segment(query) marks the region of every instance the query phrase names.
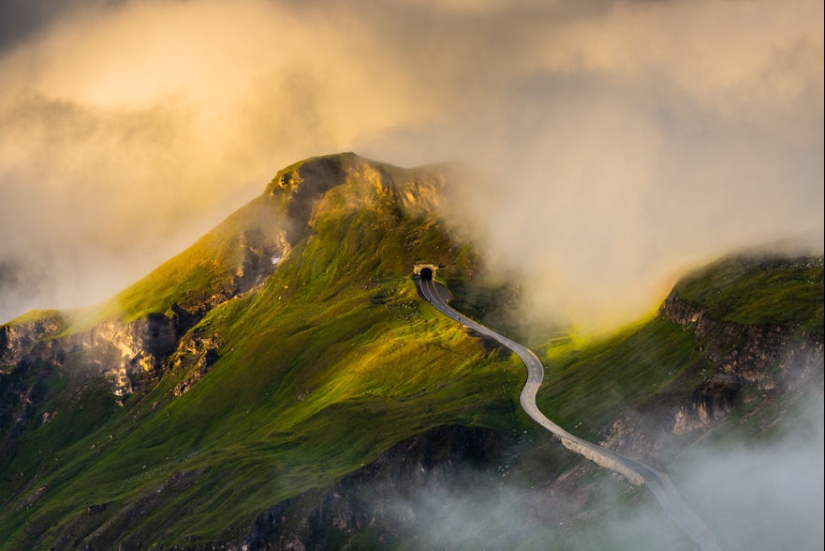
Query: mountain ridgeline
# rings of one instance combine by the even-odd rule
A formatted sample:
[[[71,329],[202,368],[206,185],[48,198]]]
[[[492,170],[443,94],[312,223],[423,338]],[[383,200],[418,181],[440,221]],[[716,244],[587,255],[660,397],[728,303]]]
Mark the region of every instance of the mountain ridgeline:
[[[480,536],[489,548],[568,548],[582,530],[593,528],[593,511],[606,510],[599,489],[612,488],[632,504],[649,497],[569,452],[535,426],[517,406],[526,372],[516,357],[438,313],[418,296],[412,270],[419,262],[439,266],[437,276],[455,292],[457,307],[494,325],[504,318],[512,295],[487,285],[480,258],[437,217],[448,185],[443,166],[402,169],[349,154],[313,158],[280,170],[260,195],[178,256],[104,303],[77,311],[34,311],[0,327],[0,549],[199,549],[472,548]],[[680,281],[655,317],[601,341],[585,345],[557,338],[536,349],[547,369],[537,403],[550,418],[577,434],[664,468],[708,435],[761,435],[799,396],[823,393],[823,258],[736,257],[726,258]],[[446,533],[429,540],[435,522],[420,505],[422,493],[468,495],[481,488],[499,491],[505,483],[527,491],[526,526],[480,527],[456,545]],[[669,548],[690,550],[693,544],[662,514]],[[632,534],[621,544],[632,548],[650,535]]]

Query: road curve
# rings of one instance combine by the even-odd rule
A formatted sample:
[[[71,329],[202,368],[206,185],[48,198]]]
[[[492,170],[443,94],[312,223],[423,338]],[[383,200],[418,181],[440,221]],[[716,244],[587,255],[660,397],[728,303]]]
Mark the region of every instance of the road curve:
[[[449,297],[445,287],[422,275],[416,278],[416,283],[423,297],[442,313],[476,332],[495,340],[518,355],[527,367],[528,377],[520,396],[520,403],[526,414],[558,438],[565,447],[604,467],[620,473],[637,485],[646,484],[667,514],[696,542],[703,551],[721,551],[713,535],[704,523],[683,500],[667,475],[631,458],[575,436],[550,420],[538,409],[535,399],[543,378],[544,369],[539,359],[527,348],[462,315],[447,304]]]

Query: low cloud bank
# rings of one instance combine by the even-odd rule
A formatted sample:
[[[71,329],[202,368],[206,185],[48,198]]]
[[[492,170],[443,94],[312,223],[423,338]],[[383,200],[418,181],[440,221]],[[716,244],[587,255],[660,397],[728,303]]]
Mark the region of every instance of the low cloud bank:
[[[759,436],[744,444],[725,438],[723,448],[701,444],[689,451],[670,474],[682,495],[712,530],[723,550],[821,549],[825,541],[823,526],[823,473],[825,469],[822,387],[792,409],[773,429],[773,437]],[[651,494],[630,502],[619,484],[601,483],[571,524],[569,513],[577,500],[589,494],[587,490],[563,495],[543,492],[540,485],[528,491],[503,478],[498,481],[480,476],[447,489],[437,484],[422,488],[412,496],[398,499],[394,509],[398,519],[407,522],[414,519],[420,528],[416,540],[426,549],[591,549],[622,548],[653,551],[661,549],[695,549],[695,544],[667,517]]]

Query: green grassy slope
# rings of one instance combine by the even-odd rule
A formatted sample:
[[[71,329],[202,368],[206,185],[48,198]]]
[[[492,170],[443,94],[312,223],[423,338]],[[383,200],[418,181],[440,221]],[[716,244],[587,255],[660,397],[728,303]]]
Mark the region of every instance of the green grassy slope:
[[[12,438],[11,452],[0,460],[0,549],[76,547],[92,541],[96,548],[113,548],[118,542],[140,547],[148,542],[183,547],[237,539],[263,509],[307,490],[326,487],[410,436],[449,423],[508,431],[533,427],[517,407],[525,372],[515,357],[491,351],[418,297],[411,275],[415,262],[438,263],[454,289],[468,289],[479,266],[470,249],[454,240],[432,213],[438,202],[439,177],[426,170],[408,171],[345,155],[303,161],[279,172],[262,195],[193,246],[108,302],[96,319],[119,316],[128,321],[152,314],[196,310],[203,316],[184,338],[214,342],[216,358],[205,374],[190,361],[169,366],[158,384],[145,394],[116,398],[104,381],[81,383],[55,365],[33,364],[0,380],[11,389],[24,389],[36,404],[32,424]],[[577,434],[593,438],[622,411],[692,391],[712,364],[693,333],[659,316],[578,350],[566,342],[541,349],[549,369],[537,402],[547,416]],[[782,323],[822,335],[822,261],[741,269],[724,263],[682,281],[676,291],[720,318],[743,323]],[[237,295],[237,275],[249,247],[275,247],[284,234],[291,240],[291,250],[259,286]],[[480,292],[465,302],[482,314],[491,306]],[[198,356],[195,350],[181,350],[182,361]]]
[[[546,373],[542,388],[537,396],[537,403],[544,413],[562,426],[587,439],[599,440],[599,431],[612,421],[617,413],[628,407],[637,407],[657,392],[666,392],[669,382],[676,381],[682,371],[694,364],[697,345],[693,336],[674,323],[656,318],[640,326],[631,328],[603,340],[574,350],[569,344],[558,344],[549,348],[545,356]]]
[[[806,331],[822,334],[825,315],[823,304],[823,266],[822,257],[807,257],[792,259],[773,257],[750,257],[738,256],[718,261],[682,280],[674,290],[680,298],[701,305],[712,318],[746,325],[795,325]]]
[[[548,371],[536,401],[545,413],[564,427],[579,427],[576,432],[586,437],[598,439],[601,431],[618,411],[625,409],[643,409],[652,403],[672,401],[674,396],[686,396],[719,367],[717,358],[712,357],[706,341],[714,339],[714,334],[702,338],[663,316],[658,316],[602,340],[577,349],[569,342],[550,345],[544,349]],[[674,288],[674,295],[705,311],[710,318],[739,325],[781,327],[803,338],[811,337],[821,343],[823,339],[823,303],[825,299],[822,257],[793,259],[777,258],[732,257],[723,259],[682,279]]]
[[[265,197],[259,197],[236,212],[182,253],[164,264],[134,285],[119,293],[110,307],[128,320],[139,318],[151,313],[165,313],[174,305],[187,310],[194,309],[212,297],[228,291],[249,245],[247,241],[255,241],[258,247],[272,246],[283,228],[284,218],[276,205]]]
[[[522,370],[515,360],[492,355],[461,329],[418,299],[411,275],[416,259],[443,264],[459,275],[474,262],[466,250],[454,245],[436,220],[387,196],[374,193],[355,180],[347,183],[362,195],[354,205],[346,188],[325,198],[325,215],[313,222],[312,234],[296,246],[261,288],[226,302],[211,311],[192,331],[215,336],[220,342],[219,357],[206,376],[180,397],[172,395],[175,385],[191,374],[171,369],[148,395],[128,397],[120,408],[104,384],[89,384],[77,397],[60,392],[60,376],[36,414],[58,410],[51,421],[23,434],[14,458],[5,466],[0,495],[6,496],[0,516],[0,540],[9,548],[78,544],[102,526],[120,526],[116,532],[135,540],[188,546],[238,535],[265,507],[310,488],[327,486],[400,440],[433,427],[453,423],[502,429],[518,425],[516,402]],[[163,309],[220,285],[220,270],[207,271],[208,278],[197,278],[204,263],[189,262],[218,239],[210,236],[118,297],[130,316]],[[166,276],[184,283],[170,290]]]

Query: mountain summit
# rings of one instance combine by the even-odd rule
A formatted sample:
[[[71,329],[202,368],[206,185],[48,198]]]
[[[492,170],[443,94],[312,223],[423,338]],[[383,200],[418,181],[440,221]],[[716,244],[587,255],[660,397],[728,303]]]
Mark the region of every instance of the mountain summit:
[[[34,311],[0,328],[0,548],[169,549],[282,549],[471,547],[480,540],[496,549],[539,541],[575,548],[579,532],[593,527],[594,511],[607,511],[601,488],[634,503],[647,499],[631,486],[578,459],[530,423],[517,404],[526,373],[516,356],[440,314],[419,296],[412,276],[416,265],[427,264],[455,294],[459,309],[494,319],[506,302],[476,281],[481,265],[471,246],[458,239],[437,216],[448,183],[442,166],[402,169],[346,153],[306,160],[279,171],[261,194],[176,257],[101,305],[75,312]],[[789,259],[730,257],[680,282],[655,317],[604,341],[586,344],[567,338],[549,340],[537,350],[547,373],[537,399],[540,409],[565,428],[661,467],[710,434],[735,434],[777,422],[787,405],[806,393],[822,393],[822,257]],[[464,535],[447,527],[443,504],[489,503],[489,495],[505,495],[515,515],[499,526],[483,510],[471,509],[485,521]],[[633,534],[628,545],[650,537],[672,549],[691,549],[692,543],[662,514],[662,529],[653,536]],[[519,500],[505,492],[518,488]]]
[[[430,168],[406,170],[344,154],[310,159],[280,171],[260,196],[236,212],[195,244],[104,304],[81,312],[35,311],[0,328],[0,361],[3,393],[2,456],[4,511],[1,531],[22,547],[81,544],[103,549],[117,542],[165,541],[178,545],[240,538],[266,507],[312,488],[325,487],[360,464],[368,463],[397,442],[439,425],[504,425],[513,422],[516,362],[488,354],[483,345],[431,313],[418,299],[412,277],[414,263],[424,260],[447,267],[456,278],[468,273],[475,261],[467,248],[456,244],[433,213],[445,177]]]

